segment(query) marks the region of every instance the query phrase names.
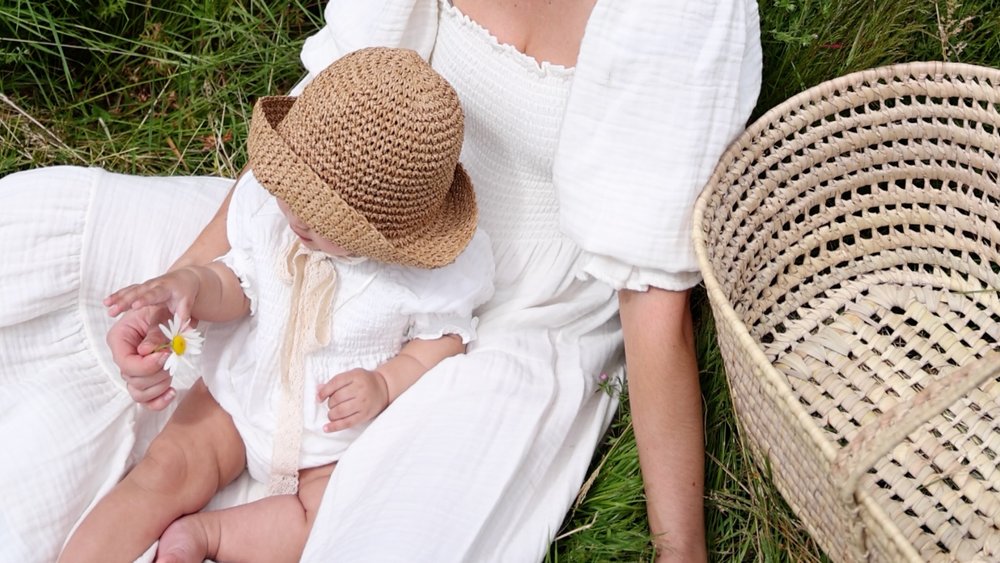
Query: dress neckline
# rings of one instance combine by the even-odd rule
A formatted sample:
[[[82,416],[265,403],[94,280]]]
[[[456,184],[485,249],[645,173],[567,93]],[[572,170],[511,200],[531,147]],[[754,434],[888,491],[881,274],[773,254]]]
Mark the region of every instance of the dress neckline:
[[[489,30],[467,15],[454,5],[453,0],[440,0],[443,9],[457,17],[463,24],[469,27],[475,32],[480,35],[497,50],[510,53],[509,55],[530,70],[543,76],[571,77],[575,71],[575,66],[567,66],[547,61],[540,61],[534,57],[525,53],[511,44],[502,42]]]

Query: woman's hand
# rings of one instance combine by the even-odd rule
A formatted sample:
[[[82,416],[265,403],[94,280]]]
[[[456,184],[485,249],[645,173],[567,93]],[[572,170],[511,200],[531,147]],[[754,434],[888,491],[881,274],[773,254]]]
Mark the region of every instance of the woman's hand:
[[[166,338],[157,326],[171,317],[170,311],[165,306],[148,306],[137,309],[129,310],[112,326],[107,335],[106,340],[111,351],[113,360],[120,370],[128,391],[133,399],[147,409],[158,411],[163,409],[176,397],[176,390],[171,387],[172,377],[162,368],[169,352],[164,350],[155,351],[166,343]]]
[[[164,305],[176,317],[182,320],[189,320],[191,308],[199,292],[201,279],[192,268],[180,268],[142,283],[130,285],[115,292],[104,299],[103,303],[108,309],[109,316],[116,316],[125,311],[133,310],[152,305]]]
[[[318,389],[318,400],[326,402],[329,408],[328,417],[330,422],[324,426],[324,431],[331,432],[345,429],[374,418],[389,405],[389,394],[387,382],[380,372],[356,368],[337,375]]]

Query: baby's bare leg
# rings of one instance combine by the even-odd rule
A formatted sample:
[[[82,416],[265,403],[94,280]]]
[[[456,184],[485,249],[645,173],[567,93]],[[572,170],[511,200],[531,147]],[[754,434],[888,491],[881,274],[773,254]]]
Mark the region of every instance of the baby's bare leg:
[[[184,399],[138,465],[100,501],[72,535],[60,557],[62,563],[81,562],[132,561],[146,551],[174,519],[201,509],[217,491],[237,477],[245,467],[245,450],[241,439],[229,416],[210,395],[200,378]]]
[[[300,558],[324,493],[327,482],[335,464],[300,471],[299,491],[297,495],[280,495],[267,497],[258,501],[224,510],[192,514],[174,522],[162,536],[158,547],[156,563],[200,563],[206,558],[222,561],[242,561],[297,562]]]

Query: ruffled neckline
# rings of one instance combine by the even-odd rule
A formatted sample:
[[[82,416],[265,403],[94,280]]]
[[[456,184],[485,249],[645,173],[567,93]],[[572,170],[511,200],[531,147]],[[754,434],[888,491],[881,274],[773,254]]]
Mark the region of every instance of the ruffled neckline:
[[[481,37],[497,51],[516,61],[529,71],[541,77],[550,77],[566,79],[573,76],[575,68],[546,61],[540,61],[534,57],[523,52],[513,45],[502,42],[486,28],[468,16],[453,4],[452,0],[440,0],[442,9],[449,13],[465,26]]]

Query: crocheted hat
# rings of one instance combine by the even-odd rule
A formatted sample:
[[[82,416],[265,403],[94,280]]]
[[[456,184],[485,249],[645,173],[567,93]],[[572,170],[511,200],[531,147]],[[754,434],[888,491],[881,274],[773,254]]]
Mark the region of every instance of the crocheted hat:
[[[386,262],[425,268],[441,267],[453,261],[469,242],[475,230],[477,211],[472,184],[458,161],[463,138],[463,115],[455,90],[415,52],[406,49],[368,48],[343,56],[318,75],[298,97],[263,96],[254,107],[248,142],[249,163],[258,181],[319,235],[358,255]]]

